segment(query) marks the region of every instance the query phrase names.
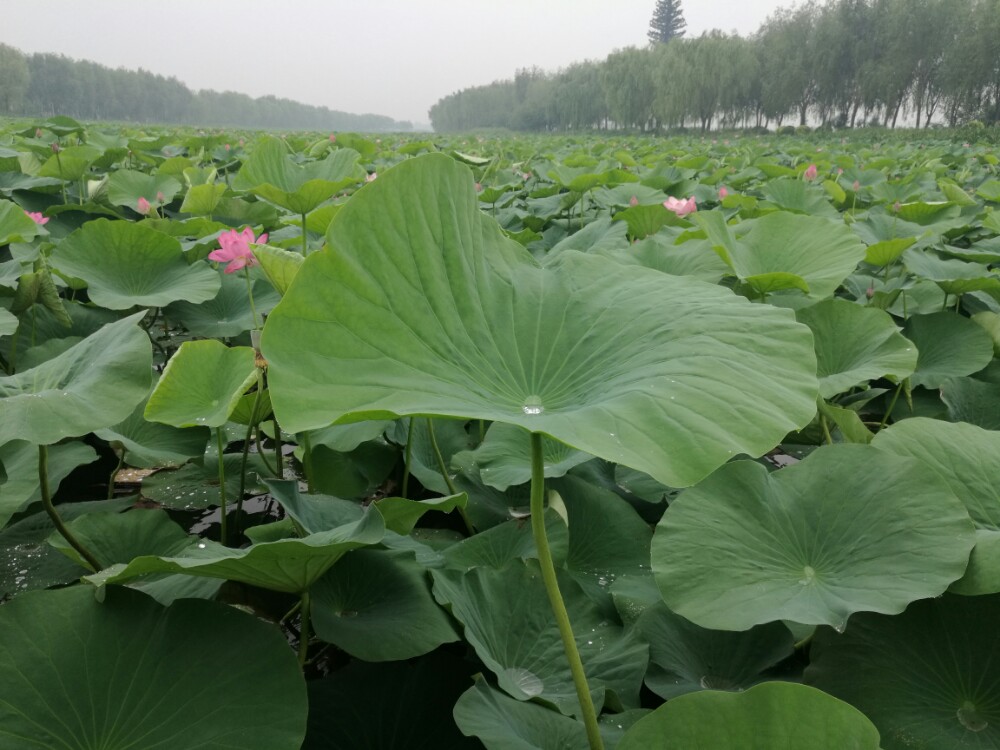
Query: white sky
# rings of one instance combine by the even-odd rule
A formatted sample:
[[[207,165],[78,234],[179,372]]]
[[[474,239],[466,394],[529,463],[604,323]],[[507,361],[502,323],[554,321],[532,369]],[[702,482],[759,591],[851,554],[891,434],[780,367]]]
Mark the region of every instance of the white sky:
[[[31,52],[55,52],[116,67],[138,68],[177,78],[193,89],[233,90],[256,96],[271,94],[354,113],[371,112],[417,123],[428,122],[427,109],[441,97],[460,89],[512,76],[517,68],[537,66],[550,71],[583,59],[602,59],[615,48],[644,44],[656,0],[425,0],[416,3],[385,0],[287,0],[281,3],[258,0],[172,0],[166,3],[137,0],[1,0],[0,42]],[[775,8],[793,4],[788,0],[688,0],[682,3],[689,37],[713,28],[752,34]]]

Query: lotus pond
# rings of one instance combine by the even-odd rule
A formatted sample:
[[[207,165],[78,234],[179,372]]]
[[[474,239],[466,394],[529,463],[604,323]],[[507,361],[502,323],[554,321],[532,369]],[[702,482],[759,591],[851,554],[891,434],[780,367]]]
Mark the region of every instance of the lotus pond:
[[[181,131],[93,126],[56,118],[0,128],[0,746],[13,750],[467,748],[510,750],[764,748],[1000,748],[1000,237],[998,160],[989,144],[965,144],[937,134],[704,138],[436,137]]]

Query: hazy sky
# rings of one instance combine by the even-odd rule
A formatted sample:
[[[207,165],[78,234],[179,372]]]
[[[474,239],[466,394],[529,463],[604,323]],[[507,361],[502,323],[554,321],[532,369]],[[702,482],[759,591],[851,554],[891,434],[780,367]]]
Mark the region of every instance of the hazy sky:
[[[131,0],[27,0],[3,15],[0,41],[28,52],[54,52],[115,67],[142,67],[157,74],[173,75],[193,89],[233,90],[256,96],[271,94],[354,113],[372,112],[415,122],[427,122],[427,109],[441,97],[466,87],[512,77],[516,68],[537,66],[550,71],[583,59],[602,59],[615,48],[644,44],[656,0],[417,0],[405,2],[384,0],[287,0],[278,3],[255,0],[176,0],[154,3]],[[751,34],[776,7],[792,5],[791,0],[688,0],[682,4],[690,37],[712,28]]]

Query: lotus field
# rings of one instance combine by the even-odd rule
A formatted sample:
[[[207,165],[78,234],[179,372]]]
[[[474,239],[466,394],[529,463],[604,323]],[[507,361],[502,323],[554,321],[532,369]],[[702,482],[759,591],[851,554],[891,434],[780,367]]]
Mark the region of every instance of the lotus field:
[[[368,136],[184,131],[93,126],[59,118],[7,124],[0,137],[0,746],[6,750],[473,748],[516,750],[1000,748],[1000,232],[998,159],[988,145],[946,140],[941,133],[643,138]]]

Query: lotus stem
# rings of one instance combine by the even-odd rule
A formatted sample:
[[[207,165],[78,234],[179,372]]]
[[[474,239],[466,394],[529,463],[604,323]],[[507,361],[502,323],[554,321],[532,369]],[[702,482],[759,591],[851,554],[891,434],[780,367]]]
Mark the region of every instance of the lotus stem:
[[[879,430],[884,429],[886,426],[898,399],[904,385],[904,381],[900,381],[880,424],[879,425]]]
[[[307,218],[305,213],[301,213],[302,223],[302,253],[304,257],[308,255],[307,223]]]
[[[597,717],[586,676],[566,608],[559,590],[557,576],[547,538],[544,517],[544,461],[541,434],[533,432],[530,437],[532,462],[530,508],[532,531],[537,550],[542,579],[554,614],[581,707],[581,717],[585,726],[590,750],[603,750],[604,746],[600,733]]]
[[[262,390],[262,381],[258,374],[258,385],[250,415],[249,423],[244,443],[241,460],[239,493],[237,497],[236,520],[236,534],[240,534],[241,524],[241,516],[246,486],[246,473],[250,447],[256,423]]]
[[[47,474],[47,445],[39,445],[38,470],[43,507],[51,520],[55,528],[66,541],[95,572],[102,570],[102,566],[97,559],[80,541],[76,539],[66,526],[52,503]]]
[[[276,475],[279,479],[284,477],[283,459],[281,435],[281,431],[276,418],[272,420],[272,423],[274,432],[276,469]]]
[[[298,657],[300,668],[304,668],[307,661],[310,636],[310,599],[308,591],[302,593],[300,612],[301,612]]]
[[[223,429],[221,426],[216,428],[217,443],[218,451],[218,468],[220,503],[220,534],[222,545],[228,545],[227,501],[227,497],[225,479],[225,469],[223,457],[224,448]]]
[[[122,468],[124,464],[125,449],[123,446],[115,469],[111,472],[108,483],[107,499],[110,500],[114,498],[115,481],[118,473]]]
[[[409,420],[407,434],[407,440],[404,453],[404,471],[401,488],[401,495],[404,499],[408,497],[408,489],[412,452],[412,443],[414,428],[414,420],[411,416]]]
[[[433,420],[428,418],[427,423],[431,444],[437,460],[439,471],[443,478],[450,495],[456,495],[458,492],[449,474],[442,454],[437,441],[433,425]],[[475,535],[475,530],[464,508],[457,508],[463,521],[467,531],[470,536]]]
[[[301,439],[301,443],[303,450],[302,464],[306,474],[307,490],[310,494],[314,492],[313,468],[311,443],[308,431],[302,433]]]
[[[248,293],[248,297],[252,316],[252,330],[259,330],[258,321],[258,317],[256,311],[253,297],[252,286],[248,266],[244,266],[244,274]],[[256,353],[259,355],[259,350],[255,346]]]

